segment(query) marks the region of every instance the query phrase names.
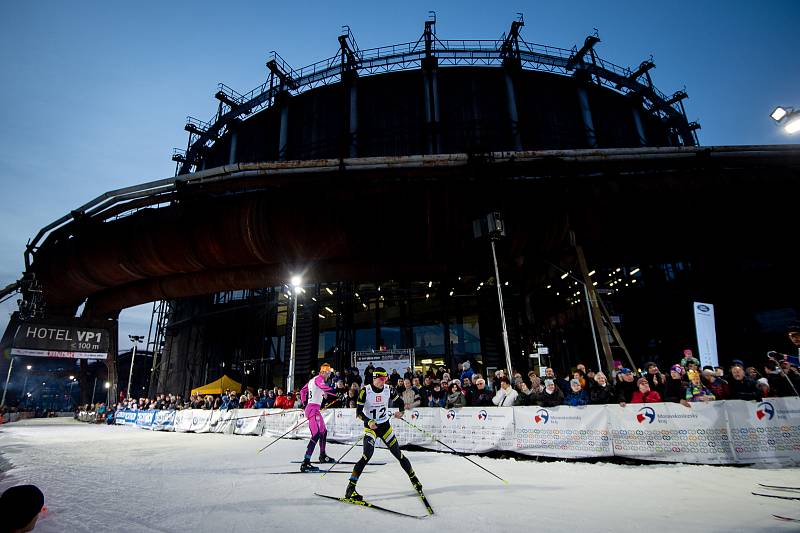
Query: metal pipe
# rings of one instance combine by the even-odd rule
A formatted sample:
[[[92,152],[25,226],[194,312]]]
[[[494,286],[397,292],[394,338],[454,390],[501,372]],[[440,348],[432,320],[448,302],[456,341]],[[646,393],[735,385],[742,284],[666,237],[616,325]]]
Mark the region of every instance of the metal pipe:
[[[127,387],[128,391],[128,399],[132,399],[132,390],[131,383],[133,370],[135,359],[137,343],[138,342],[134,341],[130,366],[129,373],[129,378]]]
[[[290,362],[288,379],[287,384],[287,392],[291,391],[294,393],[295,354],[296,333],[297,317],[297,303],[299,291],[299,287],[293,287],[294,295],[293,310],[291,339],[290,350]]]
[[[597,365],[598,373],[602,371],[601,359],[597,342],[595,327],[592,313],[591,300],[590,302],[589,292],[587,284],[582,282],[586,299],[588,316],[591,328],[592,339],[594,348],[596,355],[597,361]],[[610,373],[613,369],[609,369]]]

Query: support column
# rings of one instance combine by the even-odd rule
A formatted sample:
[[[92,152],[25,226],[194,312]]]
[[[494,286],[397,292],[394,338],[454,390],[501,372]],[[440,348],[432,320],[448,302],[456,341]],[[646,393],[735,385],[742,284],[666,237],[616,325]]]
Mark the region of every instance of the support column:
[[[647,146],[647,141],[646,136],[641,117],[640,108],[639,109],[640,100],[633,100],[633,105],[632,110],[634,122],[640,146]]]
[[[439,108],[438,85],[437,73],[438,61],[436,57],[427,57],[422,60],[424,89],[425,114],[427,130],[427,154],[434,154],[439,153],[441,148],[440,143],[439,128],[440,112]]]
[[[522,151],[522,142],[519,130],[519,123],[516,98],[516,93],[511,69],[507,67],[504,72],[504,76],[506,88],[507,102],[507,106],[511,129],[511,138],[512,146],[515,151]]]
[[[228,164],[232,164],[236,163],[236,156],[237,146],[238,132],[232,129],[230,138],[231,142],[229,156],[229,160]]]
[[[358,105],[356,77],[355,75],[351,75],[349,80],[349,156],[353,158],[358,156]]]
[[[280,107],[280,130],[279,137],[278,160],[283,161],[287,160],[288,138],[288,109],[290,96],[288,91],[282,90],[277,97],[278,103]]]
[[[585,87],[580,81],[577,88],[577,90],[582,118],[584,126],[587,144],[588,148],[597,148],[597,141],[587,92]]]

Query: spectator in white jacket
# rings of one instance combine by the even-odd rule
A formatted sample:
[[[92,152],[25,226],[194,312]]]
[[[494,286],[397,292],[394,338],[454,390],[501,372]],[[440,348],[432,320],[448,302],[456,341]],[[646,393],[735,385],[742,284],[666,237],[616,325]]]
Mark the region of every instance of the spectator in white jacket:
[[[492,401],[496,406],[501,407],[505,406],[510,407],[514,405],[518,395],[517,393],[510,384],[508,379],[504,376],[499,379],[500,385]]]

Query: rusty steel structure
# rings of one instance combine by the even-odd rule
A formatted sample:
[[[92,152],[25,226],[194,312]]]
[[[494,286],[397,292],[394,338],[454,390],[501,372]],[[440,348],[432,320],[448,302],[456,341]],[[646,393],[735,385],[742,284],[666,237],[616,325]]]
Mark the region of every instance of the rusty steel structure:
[[[712,300],[722,307],[721,332],[736,332],[762,310],[792,308],[790,295],[781,288],[792,276],[787,267],[793,257],[785,242],[793,232],[800,156],[797,146],[697,146],[696,125],[686,119],[683,90],[668,97],[652,86],[650,60],[633,69],[620,68],[596,56],[596,34],[572,50],[529,44],[521,38],[522,19],[497,41],[439,40],[432,19],[418,42],[360,51],[349,28],[340,37],[336,56],[297,71],[273,53],[267,83],[244,95],[220,85],[218,112],[211,121],[188,120],[188,150],[175,152],[176,176],[106,193],[41,229],[26,248],[23,301],[43,315],[72,317],[82,304],[85,318],[114,320],[121,309],[146,302],[161,302],[154,326],[151,392],[182,392],[227,372],[250,384],[280,381],[287,371],[288,300],[285,285],[292,273],[303,273],[306,291],[298,311],[298,373],[308,372],[322,358],[344,364],[350,350],[377,347],[386,339],[399,348],[414,348],[451,366],[468,358],[487,368],[502,366],[496,293],[489,291],[494,279],[488,243],[474,238],[472,221],[495,211],[503,214],[508,234],[498,247],[513,364],[526,367],[531,348],[543,342],[553,347],[554,364],[562,366],[594,357],[594,342],[579,291],[549,265],[576,273],[575,234],[594,278],[615,317],[626,317],[620,326],[636,359],[661,341],[664,350],[691,343],[690,326],[679,304],[693,298]]]

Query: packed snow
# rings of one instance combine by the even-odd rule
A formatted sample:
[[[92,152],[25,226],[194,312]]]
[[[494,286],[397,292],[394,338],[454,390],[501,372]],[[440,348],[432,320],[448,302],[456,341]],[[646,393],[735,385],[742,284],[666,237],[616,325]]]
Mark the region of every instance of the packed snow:
[[[257,451],[275,438],[203,433],[154,432],[133,427],[92,425],[61,418],[26,420],[0,426],[0,491],[21,483],[34,483],[44,491],[47,511],[39,521],[35,532],[184,532],[298,531],[353,532],[365,527],[378,527],[385,531],[441,532],[446,531],[533,531],[612,532],[670,530],[686,532],[797,531],[800,524],[777,521],[771,514],[800,517],[800,502],[752,496],[750,491],[767,492],[756,484],[799,486],[800,468],[731,467],[672,464],[624,465],[605,463],[495,459],[470,455],[471,459],[508,481],[507,486],[459,456],[427,451],[406,451],[437,514],[417,520],[315,497],[314,492],[343,496],[348,474],[272,474],[298,470],[307,442],[284,439],[261,453]],[[399,465],[386,449],[377,449],[372,459],[388,464],[367,466],[357,488],[369,502],[406,513],[422,515],[426,512]],[[328,444],[328,454],[338,459],[350,445]],[[356,445],[344,460],[357,461],[361,448]],[[339,465],[335,470],[348,471],[353,465]]]

